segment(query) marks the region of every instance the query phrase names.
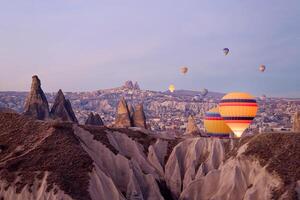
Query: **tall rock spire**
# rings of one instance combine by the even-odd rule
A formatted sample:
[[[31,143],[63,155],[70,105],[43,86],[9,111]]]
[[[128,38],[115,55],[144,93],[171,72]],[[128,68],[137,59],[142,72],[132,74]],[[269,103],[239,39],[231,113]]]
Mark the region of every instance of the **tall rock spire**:
[[[103,126],[104,124],[99,114],[95,114],[95,115],[91,112],[88,117],[88,118],[85,123],[85,125],[90,125]]]
[[[185,134],[198,134],[200,131],[192,115],[191,115],[188,117],[188,121]]]
[[[133,114],[133,126],[136,127],[147,128],[146,121],[145,112],[144,114],[143,106],[142,104],[138,104],[137,106],[136,104]]]
[[[63,121],[68,121],[77,123],[78,122],[71,105],[70,101],[67,99],[65,97],[61,89],[60,89],[57,94],[52,108],[50,113],[51,117],[55,119],[59,119]]]
[[[124,97],[122,97],[119,102],[117,109],[116,117],[115,122],[115,126],[120,128],[131,127],[132,125],[132,121],[130,117],[130,112],[126,101]]]
[[[37,75],[33,75],[35,76],[32,76],[32,80],[31,89],[29,94],[27,97],[25,104],[24,115],[30,116],[37,119],[42,120],[49,118],[49,107],[48,102],[44,93],[41,87],[41,82]]]

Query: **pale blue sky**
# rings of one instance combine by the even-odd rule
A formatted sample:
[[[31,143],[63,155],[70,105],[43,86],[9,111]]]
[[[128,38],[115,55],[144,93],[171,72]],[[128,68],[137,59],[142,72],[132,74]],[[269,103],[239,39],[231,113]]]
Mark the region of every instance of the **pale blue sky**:
[[[169,84],[173,83],[177,88],[199,90],[205,87],[212,91],[228,92],[233,91],[244,91],[259,95],[300,97],[300,0],[206,0],[182,1],[172,0],[67,0],[0,0],[0,90],[29,90],[32,75],[36,74],[40,76],[45,91],[57,91],[60,87],[64,91],[88,91],[119,86],[126,80],[137,80],[143,89],[160,90],[166,90]],[[190,66],[190,73],[184,77],[178,72],[181,65]],[[258,72],[259,64],[264,64],[268,67],[264,74]],[[231,49],[230,55],[225,57],[221,51],[225,46]]]

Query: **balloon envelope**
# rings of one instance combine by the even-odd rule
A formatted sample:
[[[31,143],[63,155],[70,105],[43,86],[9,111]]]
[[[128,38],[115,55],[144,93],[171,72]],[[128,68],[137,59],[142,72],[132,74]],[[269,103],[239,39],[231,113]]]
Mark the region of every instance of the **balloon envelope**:
[[[266,66],[264,65],[260,65],[259,70],[262,72],[264,72],[266,68]]]
[[[169,91],[173,93],[175,91],[175,87],[172,83],[169,87]]]
[[[186,74],[188,71],[188,67],[182,67],[181,66],[180,71],[182,74]]]
[[[206,112],[204,122],[204,126],[206,130],[208,136],[216,137],[229,138],[232,131],[226,124],[219,112],[219,107],[215,107]]]
[[[243,133],[249,126],[252,121],[256,115],[258,108],[257,102],[253,96],[247,93],[235,92],[231,93],[229,93],[223,97],[219,105],[219,110],[222,117],[225,121],[225,122],[231,129],[234,133],[236,137],[240,137]]]
[[[229,52],[229,49],[228,48],[224,48],[223,51],[226,56]]]

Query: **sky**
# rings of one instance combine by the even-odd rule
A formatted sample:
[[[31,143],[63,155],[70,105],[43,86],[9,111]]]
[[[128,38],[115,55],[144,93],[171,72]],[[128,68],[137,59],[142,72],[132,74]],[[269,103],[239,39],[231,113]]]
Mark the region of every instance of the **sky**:
[[[240,91],[251,93],[258,96],[264,94],[268,96],[300,97],[300,0],[213,0],[114,0],[25,0],[0,0],[0,91],[29,91],[32,75],[36,74],[41,78],[43,91],[54,92],[61,88],[64,91],[89,91],[120,86],[127,80],[138,81],[142,89],[165,91],[170,83],[179,89],[199,90],[206,88],[211,91],[222,92]],[[181,66],[189,66],[188,75],[182,75],[179,70]],[[260,73],[258,69],[262,63],[267,67],[265,73]],[[225,56],[221,50],[226,47],[230,49],[229,55]]]

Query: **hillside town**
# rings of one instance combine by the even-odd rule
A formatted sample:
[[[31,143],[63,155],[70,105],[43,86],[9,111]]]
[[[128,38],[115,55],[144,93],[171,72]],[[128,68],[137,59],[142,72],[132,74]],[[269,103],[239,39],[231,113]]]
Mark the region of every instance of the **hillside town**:
[[[138,82],[126,81],[124,85],[120,87],[111,89],[103,89],[91,92],[65,92],[64,95],[70,102],[79,123],[84,124],[91,112],[96,113],[100,116],[104,124],[109,125],[114,124],[118,105],[120,99],[124,98],[128,104],[129,108],[142,103],[147,121],[147,125],[151,130],[156,131],[177,130],[184,132],[187,125],[188,117],[192,115],[200,130],[204,130],[203,123],[203,118],[206,111],[216,106],[224,94],[220,93],[209,92],[207,96],[201,97],[197,91],[179,90],[172,93],[168,91],[160,92],[140,89]],[[300,99],[278,98],[264,98],[266,99],[256,98],[260,108],[254,121],[251,125],[248,131],[254,132],[271,131],[287,131],[291,130],[293,121],[293,116],[300,107]],[[10,108],[20,113],[24,112],[24,108],[27,92],[0,92],[0,107],[5,107]],[[54,105],[56,93],[45,93],[50,106]]]

